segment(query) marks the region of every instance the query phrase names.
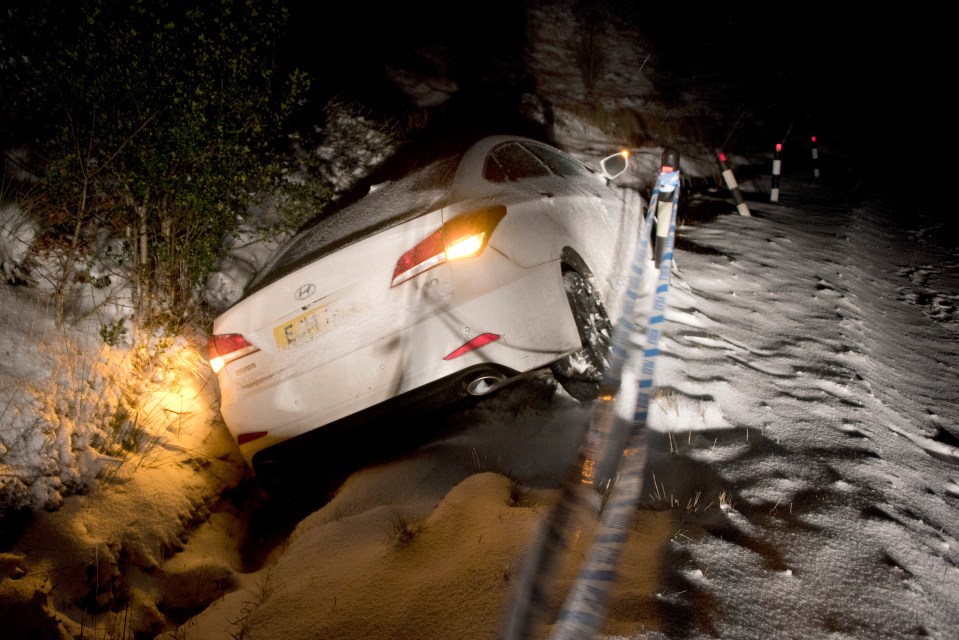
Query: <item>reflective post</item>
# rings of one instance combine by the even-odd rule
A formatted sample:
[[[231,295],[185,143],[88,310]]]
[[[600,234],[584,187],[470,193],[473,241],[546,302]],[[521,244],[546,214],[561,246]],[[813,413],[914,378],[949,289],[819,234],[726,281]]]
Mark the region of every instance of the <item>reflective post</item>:
[[[813,166],[813,173],[814,177],[819,178],[820,176],[820,172],[818,164],[818,156],[817,139],[814,134],[811,138],[811,155]]]
[[[663,254],[666,250],[667,238],[670,233],[670,227],[673,211],[674,196],[676,195],[676,190],[664,190],[659,192],[656,204],[656,226],[655,263],[657,268],[661,266]],[[678,152],[672,149],[667,148],[663,151],[661,173],[671,173],[678,170],[679,158]]]
[[[772,168],[772,179],[770,197],[770,202],[779,202],[781,162],[780,155],[782,147],[782,143],[776,143]]]
[[[750,217],[751,215],[739,188],[738,184],[728,163],[725,155],[721,150],[716,150],[717,157],[720,163],[723,179],[727,187],[730,191],[732,195],[738,211],[740,215]]]

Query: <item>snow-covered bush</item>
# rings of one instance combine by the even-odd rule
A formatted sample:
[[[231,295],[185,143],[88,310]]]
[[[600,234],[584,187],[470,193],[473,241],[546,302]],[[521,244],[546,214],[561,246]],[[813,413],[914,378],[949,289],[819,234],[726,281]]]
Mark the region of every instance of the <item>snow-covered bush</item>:
[[[0,272],[7,283],[22,283],[26,273],[25,263],[37,234],[37,222],[17,204],[9,203],[0,205]]]
[[[0,521],[6,510],[24,508],[58,508],[66,496],[87,490],[99,479],[130,473],[177,436],[176,422],[183,419],[183,406],[199,403],[199,388],[210,374],[197,346],[183,337],[150,336],[137,338],[135,347],[108,345],[95,333],[96,323],[87,323],[83,329],[57,329],[40,319],[35,329],[41,334],[36,377],[25,381],[0,380]]]

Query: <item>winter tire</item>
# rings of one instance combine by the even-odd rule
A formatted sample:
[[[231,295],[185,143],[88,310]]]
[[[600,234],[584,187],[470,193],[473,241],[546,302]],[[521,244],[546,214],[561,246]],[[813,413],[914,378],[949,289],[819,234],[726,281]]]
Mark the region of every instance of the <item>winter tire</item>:
[[[576,399],[584,402],[594,400],[608,364],[608,353],[611,341],[612,327],[605,308],[596,296],[589,279],[574,271],[566,271],[563,275],[564,285],[571,309],[583,346],[575,352],[555,362],[551,366],[553,375],[567,393]]]

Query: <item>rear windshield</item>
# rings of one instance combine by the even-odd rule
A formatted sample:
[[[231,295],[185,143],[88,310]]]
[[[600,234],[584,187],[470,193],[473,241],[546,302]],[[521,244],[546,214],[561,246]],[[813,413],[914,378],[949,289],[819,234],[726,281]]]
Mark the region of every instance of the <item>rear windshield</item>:
[[[309,263],[372,235],[445,206],[450,187],[459,161],[457,157],[432,163],[400,179],[380,186],[358,201],[307,226],[295,235],[272,263],[254,279],[247,291],[247,295],[256,291]]]

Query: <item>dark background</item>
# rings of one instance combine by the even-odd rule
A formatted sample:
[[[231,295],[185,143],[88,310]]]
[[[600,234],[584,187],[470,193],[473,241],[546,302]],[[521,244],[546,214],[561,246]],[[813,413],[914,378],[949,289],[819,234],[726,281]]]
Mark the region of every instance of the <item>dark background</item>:
[[[602,0],[572,3],[574,9],[601,12],[636,23],[658,60],[655,87],[665,100],[679,89],[697,90],[702,100],[727,113],[727,121],[734,121],[747,103],[787,139],[801,131],[820,130],[819,139],[839,145],[870,171],[895,171],[936,161],[940,150],[946,88],[943,73],[946,39],[936,35],[944,30],[945,18],[920,9],[847,8],[834,4],[786,3],[710,3],[706,6]],[[476,127],[520,129],[522,125],[515,111],[515,96],[533,84],[522,58],[526,34],[526,2],[497,0],[463,5],[435,2],[396,3],[374,7],[350,2],[327,6],[302,3],[293,6],[289,54],[315,76],[317,95],[349,94],[382,109],[404,109],[407,99],[387,81],[384,69],[389,65],[415,64],[413,50],[424,45],[440,45],[448,52],[447,63],[461,86],[456,99],[444,107],[437,119],[448,132]],[[568,12],[570,3],[541,2],[537,5]]]

